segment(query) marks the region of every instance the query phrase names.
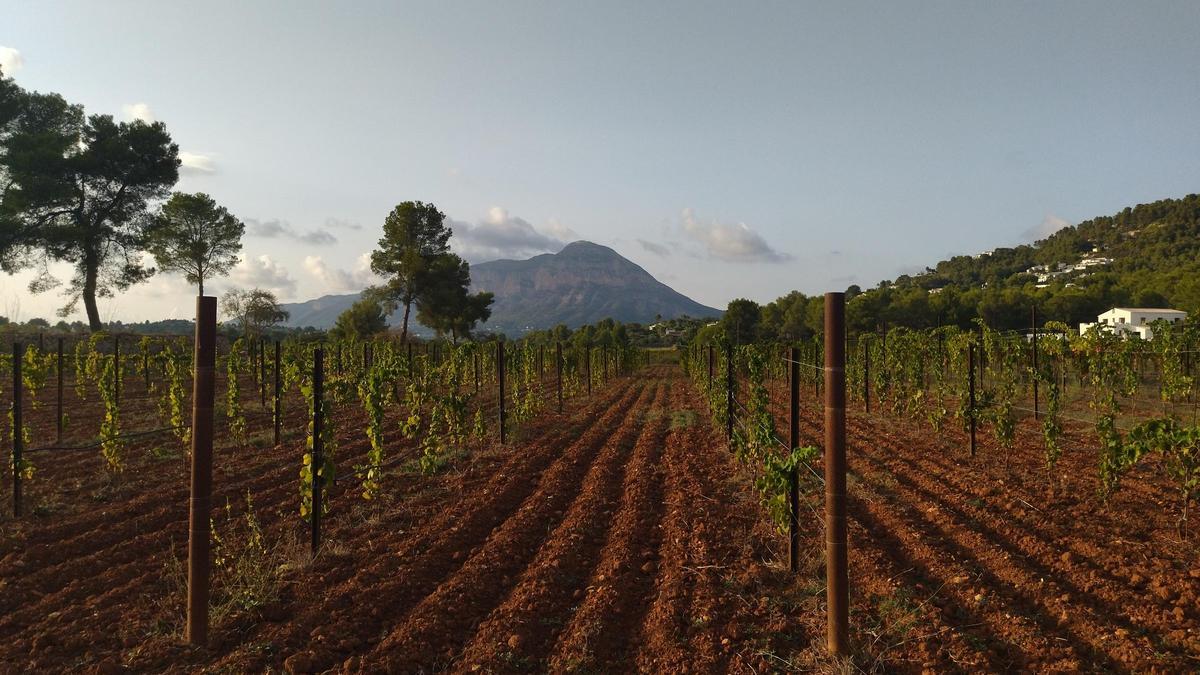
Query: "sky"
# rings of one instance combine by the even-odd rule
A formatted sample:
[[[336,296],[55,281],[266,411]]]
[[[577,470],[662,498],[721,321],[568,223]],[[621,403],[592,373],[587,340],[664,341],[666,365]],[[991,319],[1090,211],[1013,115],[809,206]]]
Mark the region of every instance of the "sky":
[[[873,3],[587,2],[15,2],[0,0],[0,68],[26,89],[57,92],[93,113],[163,121],[182,151],[180,191],[208,193],[247,224],[242,262],[215,290],[259,285],[290,302],[357,290],[374,281],[365,261],[392,206],[409,199],[435,203],[452,223],[454,249],[472,262],[553,252],[576,238],[609,245],[675,289],[713,307],[744,296],[764,303],[795,289],[812,294],[912,273],[947,257],[1031,241],[1063,225],[1200,188],[1200,2],[945,2]],[[100,305],[103,320],[190,318],[194,292],[177,276],[162,275]],[[55,292],[31,295],[27,275],[0,276],[0,314],[19,319],[51,316],[64,300]]]

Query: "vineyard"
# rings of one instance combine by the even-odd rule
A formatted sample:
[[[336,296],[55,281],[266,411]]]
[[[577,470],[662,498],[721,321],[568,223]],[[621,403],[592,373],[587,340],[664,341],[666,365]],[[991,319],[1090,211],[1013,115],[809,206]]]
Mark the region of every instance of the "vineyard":
[[[827,512],[828,346],[817,340],[784,344],[694,344],[680,351],[642,351],[534,341],[449,343],[219,340],[214,369],[211,634],[207,648],[182,642],[187,594],[188,486],[193,384],[193,340],[98,333],[86,338],[20,336],[1,357],[0,401],[10,413],[1,441],[14,452],[0,529],[0,662],[41,671],[432,671],[778,671],[841,668],[868,671],[1192,671],[1200,666],[1200,534],[1194,511],[1200,492],[1200,435],[1193,358],[1200,350],[1200,333],[1188,326],[1157,325],[1153,341],[1132,340],[1035,323],[1028,332],[898,329],[850,338],[844,348],[846,485],[843,495],[848,542],[849,656],[840,666],[825,653]]]

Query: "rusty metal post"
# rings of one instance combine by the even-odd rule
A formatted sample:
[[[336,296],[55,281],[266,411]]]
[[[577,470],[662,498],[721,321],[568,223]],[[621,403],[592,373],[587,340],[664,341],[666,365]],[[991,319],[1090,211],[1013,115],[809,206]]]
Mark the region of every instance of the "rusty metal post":
[[[591,349],[590,345],[585,347],[585,362],[586,368],[587,390],[587,394],[590,398],[592,392],[591,357]]]
[[[726,377],[726,433],[727,439],[731,444],[733,439],[735,390],[734,359],[734,352],[732,342],[726,343],[726,366],[727,370]]]
[[[503,340],[496,340],[496,364],[498,384],[499,403],[498,412],[499,433],[500,443],[505,444],[507,439],[506,428],[505,374],[505,352]]]
[[[64,430],[64,404],[63,400],[64,380],[64,338],[60,337],[57,340],[57,359],[56,363],[57,389],[56,401],[57,405],[56,414],[56,443],[61,444]]]
[[[273,378],[273,420],[274,444],[277,448],[281,442],[281,344],[279,340],[275,340],[274,349]]]
[[[1039,401],[1039,383],[1038,334],[1036,305],[1032,309],[1032,358],[1033,378],[1032,382],[1033,398],[1033,408],[1035,421],[1040,418]]]
[[[860,339],[863,343],[864,375],[864,397],[865,411],[869,414],[871,410],[870,405],[870,353],[868,340],[864,334]]]
[[[824,374],[825,384],[825,433],[827,594],[828,613],[827,642],[830,652],[838,658],[849,654],[848,610],[849,605],[846,505],[846,470],[845,379],[845,296],[840,291],[825,294],[824,330],[825,358]]]
[[[313,436],[311,462],[311,549],[313,556],[317,554],[321,540],[320,525],[323,506],[322,501],[322,479],[320,475],[320,469],[323,463],[323,381],[324,377],[323,366],[323,348],[318,347],[314,352],[313,377]]]
[[[563,363],[562,348],[562,344],[560,341],[556,343],[556,355],[555,359],[556,367],[556,384],[557,392],[558,412],[562,414],[563,407],[562,372]]]
[[[13,384],[12,419],[12,466],[13,488],[13,517],[20,517],[22,513],[21,502],[22,487],[21,482],[23,443],[22,402],[22,375],[21,371],[22,359],[21,344],[15,341],[12,346],[12,370]]]
[[[215,393],[214,377],[215,367],[217,298],[209,296],[199,296],[197,300],[194,357],[190,502],[189,525],[187,618],[185,636],[192,645],[205,646],[208,639],[211,555],[210,542],[210,524],[212,481],[213,416]]]
[[[792,467],[789,474],[789,570],[793,573],[798,572],[800,552],[799,507],[799,488],[798,467]],[[789,351],[790,416],[789,421],[789,453],[800,446],[800,434],[799,430],[800,408],[799,402],[800,390],[799,349],[793,346]]]
[[[976,395],[975,384],[976,377],[975,346],[973,342],[968,345],[968,368],[969,420],[970,442],[970,456],[974,457],[976,453],[976,428],[977,424],[976,417]]]

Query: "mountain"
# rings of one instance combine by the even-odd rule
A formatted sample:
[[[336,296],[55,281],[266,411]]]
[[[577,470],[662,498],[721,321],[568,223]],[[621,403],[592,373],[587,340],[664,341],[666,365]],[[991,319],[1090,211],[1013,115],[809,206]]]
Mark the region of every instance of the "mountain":
[[[575,241],[555,254],[542,254],[526,260],[497,260],[471,266],[472,291],[490,291],[495,294],[491,320],[482,329],[516,335],[533,330],[549,328],[560,323],[573,327],[609,318],[625,323],[650,323],[658,317],[673,318],[685,315],[696,317],[720,317],[721,311],[695,302],[660,282],[642,268],[610,248],[585,241]],[[324,296],[307,302],[283,305],[290,312],[289,326],[331,327],[337,316],[359,298],[357,294]],[[389,318],[390,325],[397,326],[402,317],[399,311]],[[412,329],[418,334],[428,334],[428,330],[418,326]]]

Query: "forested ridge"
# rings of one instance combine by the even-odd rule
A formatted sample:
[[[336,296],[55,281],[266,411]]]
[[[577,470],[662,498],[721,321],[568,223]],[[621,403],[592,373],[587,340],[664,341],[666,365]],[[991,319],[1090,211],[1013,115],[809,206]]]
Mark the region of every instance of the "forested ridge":
[[[853,285],[848,290],[847,319],[851,333],[881,330],[893,326],[925,328],[949,325],[968,327],[975,318],[981,318],[992,328],[1002,330],[1029,328],[1035,306],[1039,324],[1057,320],[1071,325],[1096,319],[1097,314],[1115,306],[1168,307],[1185,310],[1195,318],[1200,316],[1200,193],[1177,199],[1166,199],[1126,208],[1112,216],[1101,216],[1064,228],[1035,244],[995,249],[984,254],[954,256],[919,274],[902,276],[865,290]],[[752,333],[757,338],[803,338],[820,331],[821,299],[795,291],[761,307],[757,321],[752,307],[739,307],[740,299],[731,303],[726,324],[740,323],[743,341]],[[1039,281],[1036,268],[1053,275]],[[1082,269],[1073,269],[1086,260],[1093,264]],[[749,333],[745,326],[757,324]]]

